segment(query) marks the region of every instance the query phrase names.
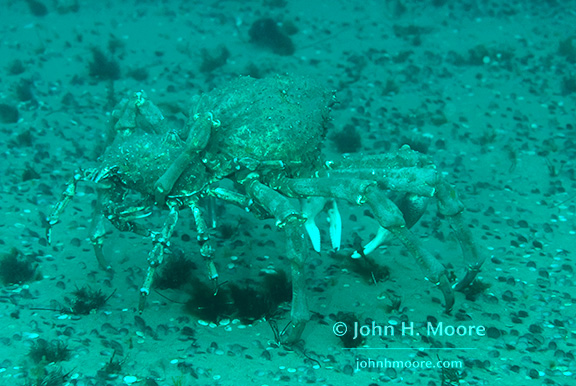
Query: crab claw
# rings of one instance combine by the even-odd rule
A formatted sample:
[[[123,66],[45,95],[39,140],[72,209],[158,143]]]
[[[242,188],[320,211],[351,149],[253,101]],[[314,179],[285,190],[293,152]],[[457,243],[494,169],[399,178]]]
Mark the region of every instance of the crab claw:
[[[319,253],[321,250],[321,239],[320,232],[315,222],[314,218],[308,218],[304,225],[305,228],[309,236],[314,250]]]
[[[322,197],[308,197],[302,204],[302,212],[307,219],[304,226],[310,238],[313,248],[316,252],[320,252],[321,248],[321,238],[319,229],[315,222],[315,218],[322,210],[327,200]]]
[[[335,201],[320,197],[309,197],[304,202],[302,206],[302,211],[307,219],[304,226],[309,236],[315,251],[320,253],[321,247],[321,238],[319,229],[315,222],[315,218],[323,209],[327,209],[329,227],[329,231],[332,247],[335,251],[340,249],[342,230],[342,220]]]
[[[358,259],[362,257],[362,256],[366,256],[375,250],[381,245],[388,241],[392,236],[390,232],[384,228],[380,226],[375,237],[367,244],[362,248],[362,252],[358,251],[354,251],[351,257],[354,259]]]
[[[339,250],[341,244],[342,226],[342,222],[340,214],[335,200],[331,200],[328,205],[331,207],[328,210],[328,220],[330,224],[330,235],[332,247],[335,250]]]

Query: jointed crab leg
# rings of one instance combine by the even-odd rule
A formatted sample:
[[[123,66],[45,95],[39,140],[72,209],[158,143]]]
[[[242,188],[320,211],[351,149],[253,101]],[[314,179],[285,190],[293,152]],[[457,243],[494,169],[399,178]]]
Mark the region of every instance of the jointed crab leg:
[[[408,193],[403,195],[398,199],[394,201],[402,213],[407,227],[410,228],[418,222],[418,221],[424,213],[431,198],[420,196],[412,193]],[[363,247],[362,253],[356,251],[352,254],[352,258],[359,258],[370,254],[380,246],[390,240],[394,236],[387,230],[380,226],[376,235],[372,240]]]
[[[114,203],[121,202],[116,196],[116,200],[108,198],[109,205],[105,205],[102,211],[106,217],[114,227],[123,232],[131,232],[145,237],[150,236],[151,232],[143,225],[134,221],[135,220],[147,217],[151,214],[149,207],[145,206],[123,208],[119,208],[114,205]]]
[[[124,135],[132,134],[138,127],[154,133],[162,133],[166,132],[165,126],[166,121],[161,111],[154,103],[149,100],[143,90],[132,94],[129,99],[124,99],[112,114],[118,119],[115,125],[115,129]]]
[[[83,181],[87,179],[87,172],[89,176],[92,172],[78,171],[74,175],[68,182],[60,200],[55,204],[51,213],[46,219],[47,228],[46,231],[46,237],[49,244],[51,243],[51,231],[53,226],[58,223],[61,215],[72,200],[76,193],[77,185],[79,181]]]
[[[103,244],[106,231],[104,224],[104,220],[105,218],[102,211],[103,192],[99,188],[98,193],[98,198],[96,201],[96,206],[93,213],[92,222],[90,232],[90,241],[92,245],[98,262],[101,268],[107,271],[113,269],[104,256],[103,249]]]
[[[238,206],[244,209],[248,208],[250,204],[250,199],[246,196],[237,192],[222,188],[218,187],[214,188],[207,188],[207,194],[212,197],[215,197]]]
[[[461,247],[465,262],[467,263],[467,271],[464,278],[458,281],[454,286],[454,290],[461,290],[467,286],[474,280],[480,269],[484,261],[484,257],[479,253],[469,228],[464,225],[461,214],[464,209],[464,206],[459,199],[456,190],[444,180],[440,179],[437,185],[438,211],[448,218],[451,227]]]
[[[254,177],[246,181],[246,190],[250,197],[260,204],[271,214],[276,218],[276,224],[279,228],[283,228],[288,223],[294,221],[301,224],[305,222],[306,219],[298,208],[291,203],[289,199],[271,188],[261,183]]]
[[[305,265],[307,258],[307,246],[303,231],[303,227],[297,223],[290,223],[285,226],[285,231],[287,239],[287,257],[291,263],[292,283],[293,290],[292,295],[291,324],[291,328],[285,341],[288,344],[295,343],[299,340],[307,322],[310,318],[306,297],[306,288]]]
[[[197,114],[189,119],[185,129],[188,133],[188,137],[186,142],[186,146],[184,150],[169,167],[167,171],[159,178],[155,185],[155,198],[158,203],[163,203],[165,198],[169,193],[178,179],[194,159],[198,153],[204,149],[208,143],[211,135],[211,131],[213,127],[218,127],[220,123],[214,119],[212,113],[206,113],[202,114]]]
[[[437,171],[433,168],[404,167],[399,169],[373,168],[364,168],[345,170],[331,170],[320,173],[320,177],[328,177],[351,180],[355,179],[377,181],[382,188],[397,192],[409,192],[417,194],[420,196],[433,196],[435,192],[434,184],[437,177]]]
[[[211,280],[217,285],[218,273],[213,261],[214,255],[214,245],[209,233],[208,227],[196,200],[191,200],[188,204],[192,211],[195,221],[197,233],[197,239],[200,246],[200,252],[205,261],[209,278]]]
[[[313,179],[285,179],[281,190],[289,196],[301,196],[317,195],[343,199],[357,204],[368,203],[380,225],[396,236],[412,254],[424,272],[427,279],[436,284],[443,293],[445,298],[445,309],[450,312],[454,302],[454,298],[446,270],[422,245],[419,239],[412,234],[407,227],[402,213],[398,207],[386,196],[385,192],[378,188],[375,181],[337,179],[333,178],[317,178]]]
[[[75,196],[78,182],[83,181],[88,181],[99,182],[103,181],[108,177],[112,170],[108,169],[99,170],[93,169],[89,169],[76,172],[72,179],[68,183],[60,201],[56,203],[51,213],[46,219],[47,225],[46,233],[48,243],[51,243],[51,231],[53,226],[59,222],[59,218]],[[110,194],[110,187],[106,184],[97,185],[98,198],[96,206],[93,213],[92,220],[90,242],[92,243],[98,263],[104,270],[110,270],[111,267],[104,256],[103,251],[103,239],[106,233],[104,225],[104,220],[102,204],[105,198],[108,199]]]
[[[148,264],[149,264],[145,280],[140,290],[140,299],[138,309],[141,314],[145,307],[146,301],[149,294],[157,267],[163,262],[164,256],[164,250],[169,244],[169,240],[177,223],[179,215],[178,206],[175,202],[170,201],[166,203],[169,208],[169,214],[161,231],[153,235],[153,248],[148,257]]]
[[[256,178],[246,181],[246,190],[248,195],[265,208],[277,219],[276,225],[280,228],[284,228],[287,236],[287,256],[291,263],[292,279],[292,297],[291,328],[285,343],[294,343],[299,340],[302,333],[309,318],[309,312],[306,300],[305,265],[307,254],[306,239],[304,238],[303,225],[305,218],[290,201],[290,200],[271,188],[261,183]]]
[[[408,228],[405,223],[402,213],[394,203],[388,198],[384,192],[375,188],[370,188],[366,193],[366,202],[371,208],[380,225],[388,230],[397,237],[414,257],[424,272],[426,278],[437,286],[443,294],[445,299],[445,310],[450,313],[454,303],[454,296],[446,269],[423,247],[422,243]]]

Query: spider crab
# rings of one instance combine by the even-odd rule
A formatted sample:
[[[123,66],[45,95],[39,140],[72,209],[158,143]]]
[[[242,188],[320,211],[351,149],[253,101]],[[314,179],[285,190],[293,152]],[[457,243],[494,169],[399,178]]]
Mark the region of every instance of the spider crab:
[[[464,225],[461,214],[464,208],[455,191],[436,170],[429,157],[404,146],[394,153],[371,155],[345,155],[333,160],[323,159],[320,149],[325,136],[329,110],[335,96],[305,78],[276,76],[258,80],[242,76],[228,85],[204,95],[197,100],[183,129],[172,129],[159,109],[140,91],[121,102],[113,114],[115,138],[102,157],[100,167],[75,173],[47,220],[49,241],[50,230],[73,197],[79,180],[97,182],[99,198],[92,226],[91,239],[100,266],[110,269],[102,250],[105,218],[119,229],[151,237],[153,246],[148,258],[148,270],[140,292],[139,311],[143,310],[152,285],[155,271],[161,263],[182,209],[190,209],[195,221],[200,252],[206,263],[209,278],[215,280],[219,277],[213,261],[214,247],[200,201],[202,197],[214,197],[239,206],[262,217],[274,217],[277,227],[284,230],[287,240],[287,255],[291,263],[293,293],[291,316],[291,328],[284,338],[289,343],[299,339],[309,317],[305,291],[305,263],[307,255],[307,232],[315,250],[320,251],[320,233],[313,219],[324,209],[329,213],[331,244],[336,249],[340,247],[341,224],[335,200],[368,206],[381,227],[375,238],[353,257],[369,253],[390,236],[397,237],[413,256],[427,278],[443,292],[446,310],[450,311],[454,303],[453,291],[463,288],[473,281],[482,264],[468,227]],[[409,229],[421,216],[431,198],[437,199],[439,213],[449,220],[462,249],[468,267],[460,281],[453,280],[443,265],[424,248],[421,242]],[[169,210],[161,231],[148,230],[136,220],[149,214],[153,207]],[[222,180],[232,180],[235,189],[221,187]]]

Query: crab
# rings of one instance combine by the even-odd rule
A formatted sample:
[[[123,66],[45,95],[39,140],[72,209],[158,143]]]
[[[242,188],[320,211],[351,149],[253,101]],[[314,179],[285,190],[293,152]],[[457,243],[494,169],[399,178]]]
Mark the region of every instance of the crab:
[[[431,159],[405,145],[395,152],[384,154],[348,154],[327,160],[320,151],[326,136],[330,108],[335,102],[334,93],[326,91],[310,79],[288,76],[275,76],[263,79],[241,77],[222,87],[197,98],[183,128],[173,128],[157,106],[141,90],[122,101],[113,113],[114,138],[102,157],[100,167],[77,171],[47,219],[47,237],[50,241],[51,230],[73,198],[79,181],[92,181],[98,185],[98,202],[92,223],[91,239],[99,264],[106,270],[112,269],[103,252],[104,224],[106,219],[121,231],[129,231],[151,238],[153,246],[149,255],[147,272],[140,290],[139,311],[143,312],[152,287],[155,272],[162,263],[181,210],[190,209],[195,222],[200,253],[206,263],[208,277],[216,283],[219,276],[214,261],[214,245],[202,203],[203,198],[213,197],[238,206],[262,218],[273,217],[278,228],[284,230],[287,240],[286,253],[291,265],[292,287],[291,323],[283,339],[287,342],[298,342],[309,318],[306,293],[305,266],[311,243],[314,250],[320,251],[321,241],[315,218],[323,210],[328,213],[332,248],[340,249],[342,224],[337,204],[341,202],[368,206],[380,226],[376,237],[353,254],[353,258],[362,258],[391,237],[396,237],[406,247],[429,280],[443,293],[445,310],[449,313],[454,303],[454,291],[468,286],[475,278],[483,263],[469,228],[465,225],[462,214],[464,207],[455,190],[436,169]],[[464,255],[466,270],[459,280],[425,249],[421,241],[410,229],[419,219],[432,199],[436,199],[439,213],[449,221]],[[138,219],[148,216],[155,207],[168,211],[165,223],[159,231],[148,230]]]

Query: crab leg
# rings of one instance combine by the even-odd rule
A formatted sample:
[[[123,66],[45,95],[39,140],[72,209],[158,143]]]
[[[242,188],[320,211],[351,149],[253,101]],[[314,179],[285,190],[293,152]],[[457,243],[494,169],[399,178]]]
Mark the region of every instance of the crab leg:
[[[397,237],[414,257],[424,272],[427,279],[437,285],[444,295],[446,311],[450,311],[454,302],[453,292],[445,269],[422,245],[420,240],[411,233],[407,227],[401,210],[386,196],[385,192],[378,188],[375,181],[339,179],[335,178],[317,178],[313,179],[285,179],[281,191],[290,196],[303,197],[317,195],[343,199],[360,205],[365,202],[371,207],[376,218],[380,225]]]
[[[248,208],[250,204],[250,199],[246,196],[237,192],[218,187],[214,188],[208,188],[207,190],[208,196],[215,197],[238,206],[244,209]]]
[[[177,203],[169,201],[167,204],[169,208],[169,214],[161,231],[153,234],[153,248],[150,253],[148,259],[148,264],[149,264],[145,280],[140,290],[140,297],[138,309],[141,314],[145,307],[147,298],[149,294],[157,267],[163,262],[164,256],[164,249],[169,246],[169,240],[177,223],[179,215]]]
[[[285,343],[289,344],[296,343],[300,338],[310,316],[307,304],[306,292],[305,264],[307,257],[307,249],[302,227],[299,224],[291,223],[285,227],[285,231],[287,239],[287,257],[291,263],[291,271],[293,292],[292,297],[291,324],[291,328],[286,339]]]
[[[246,183],[245,181],[247,194],[261,205],[271,214],[276,218],[276,224],[280,229],[290,222],[304,223],[306,219],[302,213],[297,208],[289,199],[271,188],[261,183],[255,178],[250,178]]]
[[[419,221],[419,220],[424,213],[431,198],[421,196],[411,193],[407,193],[398,200],[393,200],[403,214],[407,227],[410,228]],[[394,236],[391,233],[383,227],[379,227],[377,234],[370,242],[363,247],[362,253],[356,251],[352,254],[352,258],[359,258],[364,255],[365,256],[371,253],[381,245],[385,243]]]
[[[158,107],[148,99],[146,93],[140,91],[134,93],[127,99],[125,99],[120,103],[119,108],[113,111],[113,116],[118,119],[114,127],[117,131],[127,135],[133,133],[139,127],[145,126],[144,129],[157,134],[164,133],[165,129],[166,121],[162,113]]]
[[[420,196],[432,197],[435,193],[435,189],[434,185],[437,178],[437,171],[433,168],[404,167],[395,169],[375,168],[364,168],[348,170],[332,170],[321,173],[321,177],[327,177],[352,180],[355,179],[377,181],[382,188],[397,192],[407,192],[414,193]]]
[[[46,237],[49,244],[51,243],[51,235],[52,227],[58,223],[61,215],[72,200],[75,196],[78,182],[86,180],[91,173],[92,172],[81,171],[77,171],[74,175],[68,182],[60,200],[55,204],[51,213],[46,219]]]
[[[430,156],[424,154],[411,149],[409,145],[404,145],[394,153],[384,153],[371,155],[361,154],[347,154],[335,161],[330,161],[325,164],[329,169],[340,170],[354,170],[366,168],[387,169],[395,169],[407,167],[415,167],[419,168],[430,167],[434,168],[434,164]]]
[[[102,200],[103,192],[100,190],[98,190],[98,197],[94,211],[90,233],[90,241],[92,245],[98,262],[101,268],[109,272],[112,268],[105,257],[103,251],[103,244],[106,231],[104,224],[104,217],[102,211]]]
[[[148,217],[151,213],[148,207],[144,206],[123,209],[109,206],[103,208],[103,212],[108,220],[119,230],[125,232],[131,232],[145,237],[149,236],[151,232],[143,225],[132,220]]]
[[[246,190],[249,196],[269,211],[277,220],[276,225],[280,228],[284,228],[287,239],[287,256],[291,263],[292,281],[292,295],[291,328],[286,339],[285,343],[290,344],[295,343],[299,340],[307,322],[310,317],[306,297],[305,264],[307,257],[306,239],[304,237],[303,228],[302,224],[305,222],[305,218],[290,201],[289,199],[273,189],[261,183],[254,178],[246,182]]]
[[[192,210],[195,221],[197,232],[197,239],[200,246],[200,252],[206,264],[209,279],[215,283],[215,288],[217,288],[218,273],[214,263],[214,244],[209,234],[208,227],[196,200],[188,202],[188,205]]]
[[[158,180],[155,185],[155,198],[157,203],[162,204],[169,193],[180,176],[185,170],[200,151],[204,150],[210,138],[212,128],[220,126],[220,122],[214,119],[212,113],[206,113],[193,115],[188,121],[185,129],[189,133],[184,151],[177,157],[167,170]]]
[[[454,303],[454,296],[448,276],[448,273],[444,266],[425,249],[420,240],[407,227],[401,211],[386,195],[383,191],[372,188],[366,192],[366,201],[370,206],[376,218],[381,226],[385,228],[397,237],[414,257],[424,272],[426,279],[430,281],[436,285],[444,295],[446,312],[450,312]]]
[[[484,257],[480,255],[472,237],[470,229],[464,225],[461,214],[464,208],[464,206],[459,199],[456,190],[443,179],[439,179],[437,186],[438,212],[448,218],[451,227],[456,236],[462,250],[465,262],[467,263],[467,270],[464,278],[459,281],[454,285],[454,289],[459,291],[466,287],[474,280],[480,269],[484,261]]]
[[[98,171],[94,169],[77,171],[68,183],[60,201],[54,207],[51,213],[46,220],[47,225],[46,234],[48,243],[51,243],[51,231],[53,226],[59,222],[59,218],[75,196],[78,182],[83,181],[92,181],[97,183],[105,180],[111,171],[110,169],[105,169]],[[98,196],[97,203],[93,213],[90,239],[98,262],[101,268],[108,271],[112,269],[104,256],[103,251],[103,240],[106,233],[104,225],[104,218],[102,214],[102,203],[105,198],[109,198],[110,192],[110,187],[105,185],[97,185]]]

